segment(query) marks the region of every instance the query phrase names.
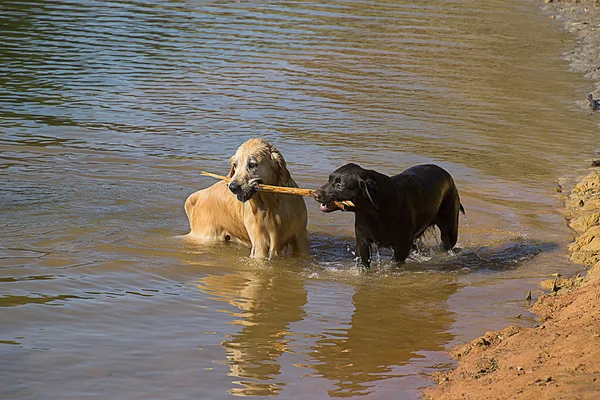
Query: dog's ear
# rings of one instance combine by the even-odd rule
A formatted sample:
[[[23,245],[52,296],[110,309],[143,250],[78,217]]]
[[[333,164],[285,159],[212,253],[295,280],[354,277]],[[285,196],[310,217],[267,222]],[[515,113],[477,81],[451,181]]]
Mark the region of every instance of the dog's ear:
[[[372,179],[368,178],[364,179],[360,177],[358,179],[359,186],[365,195],[369,200],[375,209],[379,209],[381,204],[381,195],[378,190],[377,183]]]
[[[289,172],[287,168],[286,162],[281,154],[275,147],[271,147],[271,157],[275,164],[279,174],[280,184],[287,184],[291,177]]]
[[[230,160],[231,166],[230,172],[228,173],[227,178],[231,179],[235,173],[235,169],[233,160],[233,156]]]

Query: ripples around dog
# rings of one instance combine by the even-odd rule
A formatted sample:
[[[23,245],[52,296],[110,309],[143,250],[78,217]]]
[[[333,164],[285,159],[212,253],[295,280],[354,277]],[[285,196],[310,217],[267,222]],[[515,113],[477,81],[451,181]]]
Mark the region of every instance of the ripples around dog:
[[[427,242],[420,241],[416,243],[414,248],[405,263],[399,264],[392,261],[392,253],[390,249],[373,247],[372,252],[372,265],[370,269],[359,266],[352,242],[353,238],[343,238],[339,239],[323,236],[313,238],[313,251],[315,255],[314,263],[311,267],[311,276],[323,278],[328,275],[338,277],[345,275],[352,276],[386,274],[445,273],[494,272],[517,268],[521,263],[532,259],[542,253],[554,251],[559,246],[553,242],[532,240],[522,236],[500,239],[484,245],[464,244],[460,242],[453,250],[447,251],[443,250],[436,241],[429,237]]]

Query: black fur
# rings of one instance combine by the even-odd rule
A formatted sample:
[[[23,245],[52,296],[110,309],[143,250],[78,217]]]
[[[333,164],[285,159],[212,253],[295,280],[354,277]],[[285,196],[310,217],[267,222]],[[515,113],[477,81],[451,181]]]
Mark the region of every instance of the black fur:
[[[458,219],[459,211],[464,212],[455,183],[449,173],[436,165],[419,165],[408,169],[400,174],[391,177],[372,170],[367,170],[351,163],[341,167],[331,174],[328,183],[315,191],[314,197],[321,205],[321,211],[330,212],[340,209],[333,203],[351,200],[355,205],[346,209],[355,213],[355,228],[357,253],[363,265],[369,268],[371,259],[371,244],[393,248],[395,262],[403,262],[407,258],[415,240],[430,226],[435,225],[440,229],[444,249],[449,250],[456,245],[458,234]]]

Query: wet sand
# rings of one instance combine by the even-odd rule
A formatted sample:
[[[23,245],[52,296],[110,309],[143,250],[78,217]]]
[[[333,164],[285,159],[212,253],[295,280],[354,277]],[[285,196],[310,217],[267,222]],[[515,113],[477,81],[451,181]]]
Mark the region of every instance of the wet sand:
[[[574,277],[562,277],[557,274],[539,285],[545,290],[531,309],[538,316],[539,324],[531,328],[508,327],[500,331],[490,332],[468,343],[456,346],[449,353],[459,361],[457,369],[437,374],[432,378],[439,384],[424,391],[425,399],[596,399],[600,390],[600,309],[597,304],[600,299],[600,169],[591,167],[587,172],[582,167],[583,178],[571,187],[565,187],[564,215],[576,238],[570,245],[571,261],[582,266],[582,272]],[[600,92],[600,4],[596,1],[559,2],[552,1],[542,6],[544,12],[563,23],[565,29],[574,35],[575,48],[564,55],[573,70],[594,81],[596,89],[592,94],[595,100]],[[590,107],[585,99],[586,93],[582,93],[581,106]]]

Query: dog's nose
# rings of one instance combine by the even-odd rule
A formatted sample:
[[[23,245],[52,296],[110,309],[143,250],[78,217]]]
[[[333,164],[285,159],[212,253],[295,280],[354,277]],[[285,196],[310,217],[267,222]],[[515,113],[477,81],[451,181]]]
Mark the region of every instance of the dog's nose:
[[[231,192],[232,192],[235,194],[236,194],[240,191],[241,187],[241,185],[239,182],[235,181],[231,181],[228,186]]]
[[[319,203],[322,196],[322,192],[321,190],[317,190],[313,192],[313,198]]]

